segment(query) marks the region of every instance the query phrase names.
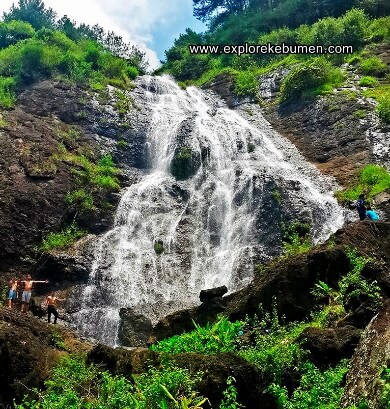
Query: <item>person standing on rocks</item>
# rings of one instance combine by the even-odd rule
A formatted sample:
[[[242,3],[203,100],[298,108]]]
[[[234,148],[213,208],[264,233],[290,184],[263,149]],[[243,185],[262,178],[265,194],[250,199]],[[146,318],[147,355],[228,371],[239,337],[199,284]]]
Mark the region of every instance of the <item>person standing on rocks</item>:
[[[34,283],[48,283],[48,280],[44,281],[32,280],[32,279],[31,275],[27,275],[26,280],[21,280],[22,283],[24,283],[24,290],[22,294],[22,303],[21,312],[28,312],[31,298],[32,288]]]
[[[17,290],[18,282],[15,278],[15,280],[10,280],[9,283],[9,290],[7,298],[8,300],[8,308],[11,309],[12,309],[15,301],[17,297]]]
[[[366,207],[365,198],[364,194],[359,195],[359,198],[356,203],[356,208],[358,212],[360,220],[362,221],[366,219]]]
[[[61,301],[61,302],[65,301],[65,299],[61,299],[57,297],[56,297],[54,292],[51,292],[46,301],[47,307],[48,319],[48,323],[52,322],[51,321],[51,316],[53,313],[54,317],[54,324],[56,324],[59,315],[57,310],[56,309],[55,305],[56,301]]]

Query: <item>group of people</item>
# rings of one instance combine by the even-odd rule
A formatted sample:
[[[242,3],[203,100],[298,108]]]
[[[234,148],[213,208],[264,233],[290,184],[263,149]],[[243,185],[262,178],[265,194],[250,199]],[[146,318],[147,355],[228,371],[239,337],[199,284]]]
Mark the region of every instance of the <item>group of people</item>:
[[[8,308],[13,309],[15,302],[18,297],[18,290],[24,283],[24,286],[21,297],[22,304],[21,309],[21,313],[27,313],[29,309],[33,285],[37,283],[48,283],[48,281],[36,280],[32,280],[31,275],[27,275],[26,280],[13,279],[9,281],[9,289],[7,297],[8,303]],[[51,316],[54,315],[54,324],[56,324],[59,315],[56,309],[56,301],[66,301],[63,299],[56,297],[54,292],[51,292],[49,296],[47,296],[46,301],[48,320],[49,324],[51,321]]]
[[[356,203],[356,208],[358,212],[360,220],[362,221],[367,219],[370,220],[374,221],[379,220],[379,215],[371,208],[370,204],[366,202],[364,193],[363,195],[362,193],[360,196],[359,194],[359,198]]]

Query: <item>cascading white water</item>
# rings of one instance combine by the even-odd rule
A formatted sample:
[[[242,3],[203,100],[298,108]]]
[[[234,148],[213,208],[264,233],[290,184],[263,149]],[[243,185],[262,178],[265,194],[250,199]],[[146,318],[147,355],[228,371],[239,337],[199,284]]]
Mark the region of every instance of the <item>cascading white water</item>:
[[[254,261],[273,253],[268,243],[279,222],[269,200],[276,190],[282,195],[282,204],[288,214],[295,214],[311,221],[313,241],[321,241],[343,224],[343,214],[321,176],[295,152],[291,157],[291,145],[264,124],[263,128],[254,127],[238,113],[225,107],[218,99],[193,87],[183,90],[168,77],[145,77],[139,79],[138,86],[142,91],[143,103],[152,113],[147,134],[147,146],[150,165],[138,182],[126,189],[117,210],[114,227],[100,239],[88,285],[84,290],[79,310],[75,315],[78,328],[81,333],[111,345],[117,344],[120,307],[130,307],[155,321],[170,312],[196,304],[201,289],[224,285],[231,291],[241,288],[252,279]],[[185,146],[199,161],[199,168],[193,176],[184,181],[178,181],[171,175],[171,163],[180,146]],[[154,246],[157,241],[163,243],[164,253],[157,255]],[[290,150],[286,159],[283,146]],[[273,200],[273,207],[278,206]]]

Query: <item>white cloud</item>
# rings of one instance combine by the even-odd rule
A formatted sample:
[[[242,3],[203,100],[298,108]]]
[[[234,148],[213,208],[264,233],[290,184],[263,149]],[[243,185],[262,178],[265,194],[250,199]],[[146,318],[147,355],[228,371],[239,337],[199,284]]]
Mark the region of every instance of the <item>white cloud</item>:
[[[159,64],[159,60],[155,51],[148,47],[148,43],[159,40],[154,37],[153,32],[157,25],[162,29],[171,27],[183,18],[183,11],[191,8],[192,0],[76,0],[44,0],[46,7],[50,7],[57,12],[58,16],[66,15],[78,23],[84,23],[92,25],[98,24],[107,30],[113,31],[122,36],[125,40],[137,45],[141,50],[145,52],[149,60],[151,68],[156,68]],[[1,0],[0,8],[0,12],[8,11],[12,4],[18,2],[15,0]]]

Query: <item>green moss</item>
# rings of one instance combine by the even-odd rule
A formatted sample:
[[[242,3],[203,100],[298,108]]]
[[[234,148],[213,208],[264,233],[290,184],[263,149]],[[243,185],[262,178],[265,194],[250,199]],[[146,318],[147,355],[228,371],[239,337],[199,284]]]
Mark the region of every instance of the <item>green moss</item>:
[[[120,139],[117,143],[118,150],[119,149],[123,150],[127,149],[128,145],[129,145],[127,141],[123,139]]]
[[[171,172],[173,176],[180,180],[188,178],[192,173],[191,164],[192,152],[190,147],[184,147],[180,149],[180,150],[174,157],[171,164]]]
[[[355,116],[360,119],[364,119],[366,117],[367,113],[365,110],[361,109],[358,110],[354,112],[354,116]]]
[[[164,251],[164,246],[162,241],[156,241],[154,244],[154,250],[157,255],[161,255]]]

